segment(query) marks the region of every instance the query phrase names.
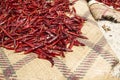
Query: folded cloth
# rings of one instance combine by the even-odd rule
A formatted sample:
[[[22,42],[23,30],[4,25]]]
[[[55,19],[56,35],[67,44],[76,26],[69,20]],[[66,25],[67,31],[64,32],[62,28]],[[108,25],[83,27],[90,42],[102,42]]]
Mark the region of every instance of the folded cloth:
[[[92,14],[95,19],[98,20],[107,20],[115,22],[118,22],[119,24],[120,20],[120,11],[116,11],[113,7],[108,6],[103,3],[97,2],[99,1],[91,0],[88,2],[88,3]]]

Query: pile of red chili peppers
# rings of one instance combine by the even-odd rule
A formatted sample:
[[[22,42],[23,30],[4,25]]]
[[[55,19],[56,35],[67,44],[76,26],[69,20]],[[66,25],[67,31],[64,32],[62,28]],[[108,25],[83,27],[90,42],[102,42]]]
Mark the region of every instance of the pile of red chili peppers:
[[[15,52],[20,52],[24,51],[25,54],[31,53],[32,52],[37,54],[39,58],[48,60],[53,64],[54,64],[53,59],[53,57],[60,56],[64,57],[64,53],[67,52],[71,52],[73,46],[84,46],[84,44],[79,42],[77,39],[78,38],[87,39],[86,37],[82,36],[81,27],[82,29],[83,24],[85,21],[85,19],[80,17],[81,16],[77,16],[74,8],[73,6],[71,10],[68,6],[72,6],[75,2],[75,0],[73,2],[69,2],[69,0],[0,0],[0,47],[3,47],[10,50],[15,50]],[[65,14],[72,14],[73,16],[74,17],[70,17]]]
[[[120,11],[120,0],[95,0],[101,2],[109,6],[113,6],[113,8]]]

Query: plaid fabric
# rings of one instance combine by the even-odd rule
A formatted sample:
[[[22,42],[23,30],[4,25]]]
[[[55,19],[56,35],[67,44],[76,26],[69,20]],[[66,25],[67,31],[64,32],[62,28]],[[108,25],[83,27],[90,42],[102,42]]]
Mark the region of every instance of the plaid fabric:
[[[103,47],[107,44],[103,36],[95,45],[92,43],[88,41],[83,41],[86,45],[87,46],[91,48],[91,50],[86,54],[85,55],[81,62],[76,63],[76,67],[73,72],[72,70],[71,72],[71,70],[62,59],[56,58],[54,58],[55,63],[54,67],[52,67],[48,66],[48,68],[57,68],[57,69],[56,71],[62,72],[59,74],[65,75],[63,76],[67,79],[64,80],[75,80],[84,79],[85,76],[86,78],[87,71],[88,73],[90,68],[91,70],[91,67],[95,62],[97,58],[101,57],[107,61],[111,66],[116,62],[116,58],[106,50],[103,49]],[[30,66],[34,66],[35,69],[34,62],[36,64],[35,58],[36,59],[37,57],[33,54],[29,54],[15,62],[16,63],[11,63],[9,59],[10,54],[8,57],[7,58],[7,54],[4,53],[2,48],[0,51],[0,65],[2,72],[1,74],[0,72],[0,80],[17,80],[17,79],[19,80],[19,76],[16,74],[20,74],[19,72],[23,67],[27,66],[32,67]],[[34,73],[34,69],[30,68],[31,69],[30,73]],[[59,80],[57,79],[47,79],[50,80]],[[42,65],[41,66],[39,62],[39,67],[43,66]],[[41,71],[37,71],[41,73],[43,72]],[[25,80],[21,78],[20,80]],[[26,77],[26,80],[29,80],[29,78],[27,79]],[[44,79],[40,79],[41,80],[46,80]],[[24,69],[22,70],[26,70],[26,71],[28,70]],[[46,75],[47,78],[47,74],[43,74]],[[39,80],[39,79],[35,79],[35,80]],[[46,67],[45,69],[47,69],[47,66]],[[67,54],[72,54],[70,53],[69,53]],[[82,54],[80,53],[79,53],[77,54]],[[18,54],[16,55],[21,55],[19,54]],[[12,56],[14,57],[15,56],[11,55]],[[33,63],[29,63],[32,62],[33,62]],[[13,53],[9,53],[11,54]],[[22,56],[24,56],[23,54]],[[101,64],[100,62],[99,64]],[[50,65],[49,63],[48,65]],[[27,73],[29,73],[28,71]],[[94,72],[93,74],[95,74]],[[96,66],[97,68],[97,65]],[[24,76],[23,77],[24,79]]]

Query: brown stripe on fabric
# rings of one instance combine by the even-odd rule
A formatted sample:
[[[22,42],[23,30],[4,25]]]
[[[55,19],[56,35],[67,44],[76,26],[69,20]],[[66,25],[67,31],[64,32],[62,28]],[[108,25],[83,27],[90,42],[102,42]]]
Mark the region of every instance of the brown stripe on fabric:
[[[80,40],[81,42],[85,44],[85,45],[89,47],[98,53],[107,61],[111,64],[112,67],[114,65],[114,63],[118,63],[118,59],[109,52],[108,51],[103,49],[103,48],[107,43],[106,38],[105,40],[104,36],[98,41],[99,42],[95,44],[87,40]],[[94,46],[95,46],[95,47],[94,48]]]
[[[95,52],[97,51],[91,50],[91,52],[89,52],[89,53],[80,64],[76,69],[74,72],[74,73],[76,76],[77,77],[81,78],[80,79],[84,78],[85,75],[90,68],[93,64],[97,58],[99,54],[97,53]]]
[[[16,73],[13,68],[9,60],[3,50],[0,48],[0,67],[2,71],[3,69],[3,74],[6,80],[9,80],[10,77],[12,77],[16,78],[17,77]],[[10,67],[9,68],[9,69],[6,68]]]
[[[103,49],[104,46],[107,42],[105,38],[103,36],[100,42],[99,40],[99,43],[96,44],[97,48],[92,48],[95,50],[108,62],[109,62],[109,63],[112,67],[114,64],[114,63],[118,62],[117,58],[110,53],[110,52]],[[109,45],[109,47],[110,47],[110,46]]]
[[[65,63],[64,65],[64,62],[58,58],[54,58],[54,60],[55,64],[54,64],[60,71],[61,72],[62,72],[65,77],[68,78],[72,73],[68,67],[67,67]]]
[[[0,74],[0,80],[4,80],[5,78],[5,77],[1,72]]]
[[[27,56],[13,64],[13,68],[16,70],[18,70],[23,67],[23,66],[27,64],[33,60],[37,58],[37,56],[33,53],[27,55],[25,55]]]

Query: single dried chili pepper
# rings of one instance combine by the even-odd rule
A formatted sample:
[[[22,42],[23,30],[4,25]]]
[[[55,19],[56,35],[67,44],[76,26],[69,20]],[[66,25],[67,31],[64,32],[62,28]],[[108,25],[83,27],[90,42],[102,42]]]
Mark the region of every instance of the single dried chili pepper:
[[[83,37],[81,30],[85,21],[85,19],[79,16],[77,16],[75,8],[70,5],[72,5],[78,0],[74,0],[71,2],[68,1],[70,0],[3,0],[1,1],[0,2],[0,47],[3,47],[7,49],[14,50],[16,51],[14,52],[20,52],[24,51],[25,54],[32,52],[38,55],[38,58],[45,59],[49,60],[53,65],[54,63],[53,58],[57,56],[60,56],[65,57],[65,52],[69,52],[73,51],[72,48],[74,46],[84,46],[84,44],[78,41],[77,38],[86,39],[88,38],[84,36]],[[66,13],[72,15],[74,16],[72,17],[70,17],[66,15]],[[72,8],[72,10],[70,10],[69,6],[73,7]]]

